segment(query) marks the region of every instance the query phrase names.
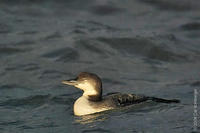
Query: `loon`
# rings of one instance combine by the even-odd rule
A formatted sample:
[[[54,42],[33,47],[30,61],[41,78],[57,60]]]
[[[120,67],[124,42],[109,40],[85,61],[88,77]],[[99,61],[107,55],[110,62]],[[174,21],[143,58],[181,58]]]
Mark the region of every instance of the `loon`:
[[[116,109],[117,108],[124,107],[129,105],[141,103],[150,100],[155,102],[170,103],[179,103],[180,101],[176,99],[172,99],[170,100],[160,98],[144,96],[142,95],[128,94],[118,93],[112,93],[105,95],[107,96],[102,97],[102,84],[101,80],[96,74],[85,72],[81,72],[78,76],[77,78],[69,80],[63,80],[62,83],[76,87],[82,90],[83,90],[83,95],[75,101],[73,109],[74,111],[74,115],[80,116],[85,115],[91,114],[108,110]]]

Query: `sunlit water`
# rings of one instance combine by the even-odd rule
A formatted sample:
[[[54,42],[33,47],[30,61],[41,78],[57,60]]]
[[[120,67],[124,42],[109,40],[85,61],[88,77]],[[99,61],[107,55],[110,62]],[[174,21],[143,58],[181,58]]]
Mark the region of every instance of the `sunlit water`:
[[[193,131],[193,100],[194,89],[200,90],[200,2],[195,0],[144,0],[122,1],[94,0],[58,1],[48,0],[44,1],[18,0],[0,1],[0,118],[0,133],[65,133],[69,132],[76,133],[80,132],[84,133],[91,132],[108,132],[113,133],[117,132],[154,133],[187,133]],[[120,92],[141,94],[171,99],[177,98],[181,100],[181,104],[164,104],[148,103],[127,108],[80,117],[73,116],[73,102],[81,95],[81,91],[72,87],[60,84],[63,79],[74,78],[80,71],[86,71],[95,73],[103,79],[104,94],[111,92]]]

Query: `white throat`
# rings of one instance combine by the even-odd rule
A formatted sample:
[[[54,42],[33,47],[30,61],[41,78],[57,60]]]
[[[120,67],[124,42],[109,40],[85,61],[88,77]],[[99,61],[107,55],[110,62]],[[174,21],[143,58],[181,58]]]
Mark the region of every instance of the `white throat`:
[[[87,82],[83,82],[85,83],[81,83],[75,86],[78,88],[79,88],[84,91],[83,96],[86,97],[87,97],[91,95],[99,95],[99,94],[96,90],[93,85]]]
[[[91,95],[98,95],[98,93],[94,90],[86,90],[88,91],[84,91],[83,96],[87,97]]]

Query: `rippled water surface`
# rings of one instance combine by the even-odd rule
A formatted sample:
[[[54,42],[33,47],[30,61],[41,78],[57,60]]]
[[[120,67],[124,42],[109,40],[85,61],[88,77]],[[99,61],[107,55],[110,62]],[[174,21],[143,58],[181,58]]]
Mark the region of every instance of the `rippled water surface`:
[[[48,0],[43,1],[35,0],[2,0],[0,3],[0,118],[0,133],[64,133],[69,132],[76,133],[101,132],[111,133],[120,132],[151,133],[187,133],[193,131],[193,105],[194,89],[200,90],[200,2],[196,0],[134,0],[130,1],[126,0],[122,1],[118,0],[114,1],[106,0],[62,0],[58,1]],[[73,102],[81,95],[81,91],[72,87],[60,84],[62,80],[75,77],[80,71],[86,71],[95,73],[103,79],[104,94],[111,92],[121,92],[141,94],[165,98],[169,99],[176,98],[181,100],[181,104],[162,104],[150,103],[120,110],[79,117],[73,116]]]

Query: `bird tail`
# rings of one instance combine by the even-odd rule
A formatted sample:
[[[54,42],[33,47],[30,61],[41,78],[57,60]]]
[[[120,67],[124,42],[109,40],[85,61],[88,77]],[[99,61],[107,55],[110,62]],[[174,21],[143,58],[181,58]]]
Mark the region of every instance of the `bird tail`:
[[[147,97],[148,100],[151,100],[155,102],[162,103],[180,103],[180,100],[176,99],[166,99],[153,97]]]

